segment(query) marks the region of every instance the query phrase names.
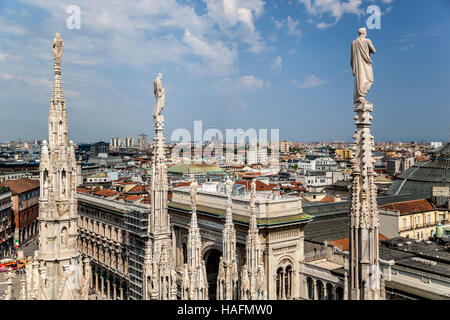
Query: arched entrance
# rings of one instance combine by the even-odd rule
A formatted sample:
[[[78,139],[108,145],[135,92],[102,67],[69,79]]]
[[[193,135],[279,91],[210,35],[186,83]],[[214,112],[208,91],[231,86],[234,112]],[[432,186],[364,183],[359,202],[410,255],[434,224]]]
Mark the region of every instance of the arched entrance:
[[[222,254],[218,249],[213,248],[206,252],[204,256],[205,265],[208,282],[208,296],[209,300],[216,300],[217,280],[219,265],[220,258]]]
[[[338,286],[336,289],[336,300],[344,300],[344,289],[342,287]]]
[[[327,283],[326,285],[327,299],[328,300],[335,300],[335,298],[333,292],[333,285],[331,283]]]
[[[317,300],[324,300],[324,286],[323,282],[319,280],[319,281],[316,282],[317,298]]]
[[[314,300],[314,280],[308,276],[307,281],[308,297],[310,300]]]

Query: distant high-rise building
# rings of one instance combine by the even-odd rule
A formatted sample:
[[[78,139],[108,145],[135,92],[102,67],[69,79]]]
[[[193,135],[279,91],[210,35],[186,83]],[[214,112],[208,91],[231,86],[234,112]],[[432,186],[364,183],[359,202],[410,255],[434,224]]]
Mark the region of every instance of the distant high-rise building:
[[[138,148],[141,150],[145,150],[147,146],[148,136],[145,134],[140,134],[138,137]]]
[[[280,152],[283,153],[288,153],[290,149],[290,142],[285,140],[284,140],[280,142]]]
[[[103,153],[108,154],[109,152],[109,144],[105,142],[101,141],[93,144],[91,146],[90,153],[91,151],[91,156],[96,157],[97,157],[99,153]]]
[[[116,137],[112,137],[114,138],[111,138],[110,143],[111,148],[115,149],[120,147],[120,138]]]
[[[123,142],[123,147],[128,148],[130,148],[134,146],[134,138],[130,137],[126,137],[122,140]]]

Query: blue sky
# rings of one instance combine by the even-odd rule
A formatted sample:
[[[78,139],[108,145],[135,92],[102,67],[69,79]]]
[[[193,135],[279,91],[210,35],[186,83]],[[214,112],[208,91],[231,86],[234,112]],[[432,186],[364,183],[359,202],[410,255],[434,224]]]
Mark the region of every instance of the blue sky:
[[[373,133],[377,141],[447,141],[450,122],[450,62],[450,2],[446,0],[272,0],[192,0],[92,1],[0,0],[0,141],[36,138],[47,138],[47,117],[53,77],[51,45],[55,32],[60,32],[64,42],[63,71],[63,86],[68,108],[69,135],[75,142],[91,142],[116,136],[123,137],[146,133],[151,137],[153,132],[152,113],[155,101],[152,91],[152,83],[158,72],[163,72],[163,84],[167,92],[166,105],[163,111],[166,121],[166,140],[175,128],[185,128],[193,132],[193,120],[202,120],[204,129],[213,126],[222,130],[229,128],[279,128],[281,138],[297,141],[351,140],[354,128],[352,99],[353,81],[349,63],[350,44],[368,18],[367,7],[374,4],[381,8],[381,29],[367,31],[378,52],[373,56],[375,81],[367,99],[374,103]],[[81,11],[81,29],[67,29],[68,5],[78,5]]]

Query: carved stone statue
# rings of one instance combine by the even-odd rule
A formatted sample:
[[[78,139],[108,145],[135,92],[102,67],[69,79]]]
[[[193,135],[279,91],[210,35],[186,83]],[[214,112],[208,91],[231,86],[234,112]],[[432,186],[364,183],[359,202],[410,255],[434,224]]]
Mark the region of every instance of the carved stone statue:
[[[228,196],[230,196],[232,192],[234,183],[228,176],[227,179],[225,182],[225,189]]]
[[[153,86],[153,91],[156,98],[156,103],[155,108],[153,113],[153,117],[155,118],[160,115],[165,103],[165,90],[162,86],[161,77],[162,79],[162,75],[160,72],[154,81]]]
[[[250,206],[253,208],[255,206],[256,202],[256,183],[255,179],[252,179],[251,186],[250,202]]]
[[[54,60],[56,64],[61,64],[62,54],[62,52],[64,44],[61,38],[59,33],[56,33],[53,42],[52,50],[54,55]]]
[[[369,91],[374,81],[372,65],[372,61],[369,54],[375,54],[376,51],[370,39],[366,39],[367,32],[365,28],[360,28],[358,31],[359,37],[352,42],[351,49],[351,65],[354,77],[354,102],[366,102],[365,97]]]
[[[192,204],[196,204],[197,202],[198,183],[194,178],[193,178],[190,185],[190,193]]]

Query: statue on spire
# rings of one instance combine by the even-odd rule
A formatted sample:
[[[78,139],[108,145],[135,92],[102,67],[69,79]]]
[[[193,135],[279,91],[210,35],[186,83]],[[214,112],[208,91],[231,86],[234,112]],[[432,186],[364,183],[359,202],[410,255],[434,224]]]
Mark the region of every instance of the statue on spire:
[[[153,84],[153,91],[156,98],[156,104],[154,109],[153,116],[155,118],[161,115],[161,112],[165,104],[165,90],[162,86],[161,77],[162,79],[162,74],[160,73],[159,72]]]
[[[365,97],[369,91],[374,81],[372,66],[372,61],[369,54],[375,54],[376,51],[370,39],[366,38],[367,32],[365,28],[360,28],[358,31],[359,37],[352,42],[351,49],[351,65],[354,77],[354,102],[366,102]]]
[[[62,52],[64,44],[61,38],[59,33],[56,33],[54,39],[53,38],[52,52],[53,50],[55,64],[59,65],[61,64],[62,56]]]

